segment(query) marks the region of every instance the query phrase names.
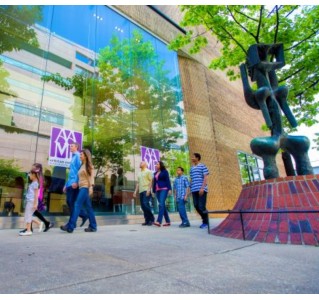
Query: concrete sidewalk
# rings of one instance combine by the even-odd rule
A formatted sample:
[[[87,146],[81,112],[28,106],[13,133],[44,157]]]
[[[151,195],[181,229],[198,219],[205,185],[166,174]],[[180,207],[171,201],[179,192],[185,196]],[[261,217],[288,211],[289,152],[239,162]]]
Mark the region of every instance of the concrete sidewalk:
[[[199,229],[200,220],[192,220],[192,227],[180,229],[177,222],[170,227],[141,226],[140,224],[128,225],[114,225],[100,226],[97,233],[85,233],[83,228],[78,228],[71,234],[62,231],[58,228],[53,228],[47,233],[35,233],[30,237],[19,237],[17,228],[0,230],[1,249],[0,294],[55,293],[63,294],[72,293],[122,294],[120,293],[139,294],[230,294],[248,294],[252,293],[265,294],[315,294],[319,292],[318,278],[319,274],[319,248],[312,246],[269,244],[225,238],[209,235],[206,230]],[[211,219],[211,226],[216,226],[222,219]]]

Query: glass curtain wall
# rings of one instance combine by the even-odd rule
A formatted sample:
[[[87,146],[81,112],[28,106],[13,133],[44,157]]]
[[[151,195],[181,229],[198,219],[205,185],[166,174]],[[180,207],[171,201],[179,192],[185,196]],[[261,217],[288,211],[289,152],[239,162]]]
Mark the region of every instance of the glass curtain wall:
[[[26,173],[34,162],[42,163],[45,175],[45,196],[48,214],[68,214],[63,189],[68,173],[68,167],[50,160],[50,147],[53,137],[53,127],[68,133],[75,132],[81,135],[82,147],[91,149],[95,170],[95,186],[92,201],[96,212],[140,213],[139,200],[131,201],[142,156],[141,147],[145,147],[150,155],[144,157],[152,167],[155,160],[159,158],[165,162],[173,181],[177,166],[182,165],[188,174],[189,160],[186,129],[178,66],[177,53],[168,50],[166,44],[107,6],[78,6],[0,6],[0,133],[2,142],[0,146],[0,210],[3,215],[22,215],[24,210],[24,194],[27,187]],[[60,151],[64,151],[72,139],[68,136],[60,146]],[[14,210],[6,210],[9,201],[14,204]],[[170,198],[169,209],[175,210],[174,201]]]

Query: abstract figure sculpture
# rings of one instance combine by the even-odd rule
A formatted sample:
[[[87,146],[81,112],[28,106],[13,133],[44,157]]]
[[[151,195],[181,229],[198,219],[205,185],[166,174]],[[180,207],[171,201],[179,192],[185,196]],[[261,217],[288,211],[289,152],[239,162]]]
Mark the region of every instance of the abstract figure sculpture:
[[[311,166],[307,152],[310,146],[310,142],[308,138],[304,136],[290,136],[284,132],[282,124],[281,111],[284,113],[292,127],[297,127],[297,122],[288,105],[287,100],[288,90],[286,86],[278,86],[278,82],[275,70],[283,67],[285,64],[283,48],[283,44],[256,44],[251,46],[248,50],[247,60],[245,64],[240,65],[241,74],[244,90],[245,99],[248,105],[255,109],[260,109],[265,120],[266,124],[271,131],[271,137],[258,137],[253,139],[250,144],[252,152],[262,158],[264,162],[264,175],[265,179],[269,179],[279,177],[278,169],[276,165],[276,155],[280,149],[294,157],[297,174],[302,175],[313,174],[313,170]],[[250,85],[248,80],[247,69],[251,80],[257,83],[257,90],[253,90]]]

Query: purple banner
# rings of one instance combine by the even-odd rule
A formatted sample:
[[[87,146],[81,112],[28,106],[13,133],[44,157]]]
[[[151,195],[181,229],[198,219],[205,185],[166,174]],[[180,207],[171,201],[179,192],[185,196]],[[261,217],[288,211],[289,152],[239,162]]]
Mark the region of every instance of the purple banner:
[[[160,151],[157,149],[148,148],[143,146],[141,146],[141,157],[142,161],[145,161],[148,165],[148,169],[149,169],[154,172],[156,171],[155,168],[155,166],[160,159]]]
[[[73,142],[77,142],[81,149],[82,143],[82,133],[71,130],[63,128],[52,127],[51,130],[49,157],[48,164],[51,165],[56,166],[69,167],[71,160],[72,154],[71,154],[69,145]]]

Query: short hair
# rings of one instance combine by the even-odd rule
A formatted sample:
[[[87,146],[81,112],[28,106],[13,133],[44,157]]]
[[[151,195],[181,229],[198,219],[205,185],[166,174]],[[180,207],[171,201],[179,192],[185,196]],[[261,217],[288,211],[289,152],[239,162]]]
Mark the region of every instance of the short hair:
[[[183,173],[184,171],[183,167],[179,167],[181,166],[177,167],[177,169],[180,169]]]
[[[72,141],[70,144],[71,146],[72,144],[76,146],[77,149],[81,148],[80,147],[79,143],[75,142]]]
[[[200,162],[201,158],[201,155],[198,153],[193,153],[193,154]]]

